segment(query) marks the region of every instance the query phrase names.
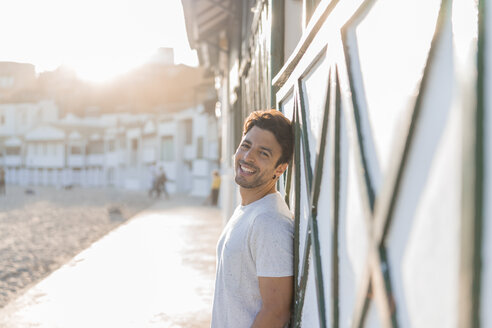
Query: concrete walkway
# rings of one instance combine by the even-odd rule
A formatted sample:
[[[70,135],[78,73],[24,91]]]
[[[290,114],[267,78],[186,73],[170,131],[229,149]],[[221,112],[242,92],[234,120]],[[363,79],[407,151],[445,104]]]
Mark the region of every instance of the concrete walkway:
[[[187,204],[182,198],[171,201],[159,202],[110,233],[79,254],[68,263],[28,290],[21,296],[0,310],[0,327],[9,328],[38,327],[47,328],[102,327],[107,328],[142,327],[159,327],[172,328],[177,327],[200,328],[209,326],[212,300],[215,265],[215,246],[222,227],[220,211],[215,208]],[[196,204],[200,204],[200,199],[191,200]]]

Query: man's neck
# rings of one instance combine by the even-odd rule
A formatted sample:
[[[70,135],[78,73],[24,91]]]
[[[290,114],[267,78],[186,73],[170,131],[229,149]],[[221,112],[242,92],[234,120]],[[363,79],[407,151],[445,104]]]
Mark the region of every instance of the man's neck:
[[[257,188],[246,188],[240,187],[241,203],[242,206],[248,205],[264,197],[269,194],[274,193],[277,191],[276,186],[276,182],[272,185],[261,186]]]

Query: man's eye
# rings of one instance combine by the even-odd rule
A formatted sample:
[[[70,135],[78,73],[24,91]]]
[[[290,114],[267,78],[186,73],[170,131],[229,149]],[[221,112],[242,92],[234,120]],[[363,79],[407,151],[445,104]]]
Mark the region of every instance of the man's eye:
[[[262,151],[261,154],[263,156],[267,157],[270,155],[266,152]]]
[[[244,149],[250,148],[249,147],[249,146],[245,144],[242,144],[240,147]]]

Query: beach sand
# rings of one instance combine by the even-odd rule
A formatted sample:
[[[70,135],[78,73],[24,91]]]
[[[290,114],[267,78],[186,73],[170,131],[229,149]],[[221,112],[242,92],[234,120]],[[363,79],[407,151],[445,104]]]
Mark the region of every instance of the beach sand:
[[[146,191],[122,191],[111,188],[75,188],[68,190],[39,186],[33,187],[7,186],[7,195],[0,195],[0,308],[4,307],[7,303],[28,288],[68,261],[80,252],[143,209],[151,205],[154,201],[148,197]],[[27,188],[34,193],[26,193]]]

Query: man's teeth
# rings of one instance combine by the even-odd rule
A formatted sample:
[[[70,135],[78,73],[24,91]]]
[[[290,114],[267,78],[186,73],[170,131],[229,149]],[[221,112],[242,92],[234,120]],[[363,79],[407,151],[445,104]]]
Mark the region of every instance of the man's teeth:
[[[241,169],[246,172],[251,173],[255,172],[254,171],[254,170],[249,169],[243,166],[241,166]]]

